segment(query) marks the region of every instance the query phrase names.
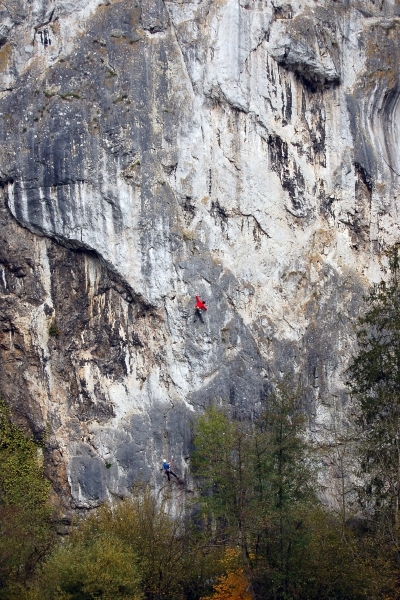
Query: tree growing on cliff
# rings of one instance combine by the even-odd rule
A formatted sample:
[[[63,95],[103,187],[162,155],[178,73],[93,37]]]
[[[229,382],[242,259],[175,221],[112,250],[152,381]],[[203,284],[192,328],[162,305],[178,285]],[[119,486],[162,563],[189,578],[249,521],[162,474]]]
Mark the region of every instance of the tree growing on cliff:
[[[358,344],[358,351],[350,365],[348,383],[351,392],[358,404],[357,426],[358,426],[361,475],[364,483],[360,488],[360,500],[366,514],[395,550],[400,574],[400,399],[400,248],[397,244],[386,253],[388,262],[388,277],[370,288],[365,298],[367,308],[365,313],[358,321],[356,332]]]
[[[32,577],[37,566],[50,550],[54,541],[54,536],[50,522],[52,510],[48,502],[50,487],[49,482],[44,478],[43,469],[38,458],[40,447],[12,422],[10,412],[0,399],[0,598],[19,598],[18,588],[25,586]]]

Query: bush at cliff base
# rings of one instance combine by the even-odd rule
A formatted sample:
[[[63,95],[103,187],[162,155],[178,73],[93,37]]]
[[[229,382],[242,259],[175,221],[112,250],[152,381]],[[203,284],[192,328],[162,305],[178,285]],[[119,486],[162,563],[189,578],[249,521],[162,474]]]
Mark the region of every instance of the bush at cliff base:
[[[56,551],[46,565],[40,580],[25,596],[26,600],[90,600],[98,598],[105,600],[141,600],[141,585],[137,559],[131,548],[117,537],[105,532],[96,532],[91,538],[92,531],[83,526],[83,530],[72,535],[65,545]]]
[[[148,600],[180,600],[184,598],[196,600],[211,589],[210,581],[214,581],[223,572],[216,557],[221,552],[207,546],[200,535],[194,535],[186,513],[172,515],[168,497],[157,498],[149,486],[142,485],[133,490],[132,498],[117,502],[113,505],[103,505],[84,520],[75,524],[70,534],[44,563],[38,574],[36,584],[17,600],[93,600],[98,598],[114,600],[138,600],[142,598]]]

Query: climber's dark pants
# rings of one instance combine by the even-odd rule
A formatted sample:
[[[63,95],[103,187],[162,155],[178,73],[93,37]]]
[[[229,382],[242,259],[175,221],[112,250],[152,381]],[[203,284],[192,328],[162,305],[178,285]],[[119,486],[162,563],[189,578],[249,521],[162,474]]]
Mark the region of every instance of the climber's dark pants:
[[[204,322],[204,321],[202,313],[200,309],[196,309],[195,312],[195,314],[194,323],[198,317],[203,324]]]
[[[174,473],[173,473],[170,469],[165,471],[167,475],[168,479],[169,482],[170,480],[170,475],[174,475],[173,476],[178,479],[177,475]]]

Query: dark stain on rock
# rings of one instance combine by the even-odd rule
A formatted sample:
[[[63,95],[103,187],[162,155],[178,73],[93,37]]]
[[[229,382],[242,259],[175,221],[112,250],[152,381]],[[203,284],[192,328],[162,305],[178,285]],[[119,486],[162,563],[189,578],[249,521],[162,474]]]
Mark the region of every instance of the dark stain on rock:
[[[186,223],[189,224],[193,219],[196,213],[196,208],[193,202],[193,198],[190,196],[186,196],[180,200],[179,203],[183,210],[183,215]]]
[[[282,19],[292,19],[293,17],[293,11],[292,7],[289,3],[285,4],[282,4],[277,6],[273,3],[274,18],[277,20]]]
[[[291,120],[292,114],[292,92],[290,83],[285,85],[285,94],[283,100],[283,104],[284,108],[283,110],[284,116],[283,125],[284,125],[288,124]]]
[[[277,135],[269,135],[268,140],[268,146],[271,165],[272,170],[276,172],[280,179],[283,189],[288,192],[293,208],[293,215],[303,217],[307,215],[307,208],[304,203],[304,195],[305,183],[304,178],[297,164],[289,158],[288,144]]]
[[[226,225],[228,220],[228,214],[226,210],[220,204],[218,200],[214,201],[212,201],[211,206],[210,213],[211,215],[215,220],[217,222],[222,226],[222,225]]]
[[[371,176],[365,168],[360,163],[356,162],[354,163],[355,171],[358,177],[358,181],[356,182],[356,186],[361,181],[366,187],[369,192],[372,192],[373,188],[373,181]]]

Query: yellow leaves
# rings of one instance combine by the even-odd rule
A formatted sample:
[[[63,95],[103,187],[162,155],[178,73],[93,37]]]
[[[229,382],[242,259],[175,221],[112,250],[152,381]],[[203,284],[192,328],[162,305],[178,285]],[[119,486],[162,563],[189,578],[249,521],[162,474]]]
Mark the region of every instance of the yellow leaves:
[[[214,588],[214,593],[210,597],[201,599],[204,600],[253,600],[248,589],[249,585],[243,569],[238,569],[238,570],[231,572],[224,576],[220,577],[219,581]]]
[[[214,591],[212,595],[200,600],[253,600],[249,590],[249,584],[243,568],[239,567],[233,565],[238,562],[238,551],[232,548],[228,548],[225,553],[225,555],[221,562],[228,568],[228,573],[219,577],[218,581],[214,587]]]
[[[215,586],[215,590],[211,600],[251,600],[251,595],[248,589],[248,582],[243,569],[240,569],[236,571],[227,574],[227,575],[220,578],[220,582]]]

